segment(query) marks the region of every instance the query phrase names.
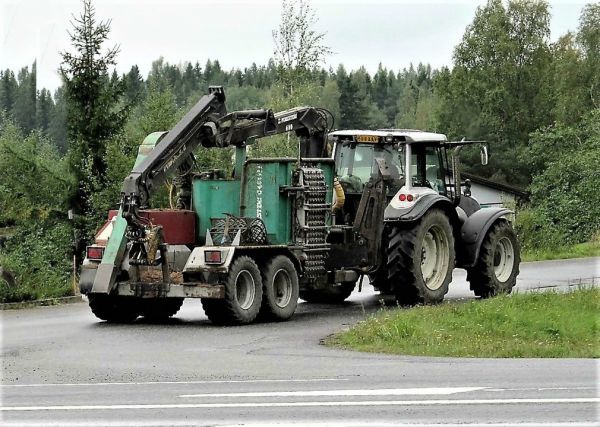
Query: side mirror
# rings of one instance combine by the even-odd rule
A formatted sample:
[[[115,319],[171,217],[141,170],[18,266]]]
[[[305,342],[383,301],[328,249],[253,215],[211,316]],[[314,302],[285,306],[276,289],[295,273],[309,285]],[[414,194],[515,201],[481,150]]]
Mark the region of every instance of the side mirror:
[[[489,158],[488,147],[487,145],[483,145],[483,143],[480,147],[481,163],[483,166],[488,165]]]
[[[464,182],[464,187],[463,194],[468,197],[472,196],[471,195],[471,181],[470,179],[466,179]]]

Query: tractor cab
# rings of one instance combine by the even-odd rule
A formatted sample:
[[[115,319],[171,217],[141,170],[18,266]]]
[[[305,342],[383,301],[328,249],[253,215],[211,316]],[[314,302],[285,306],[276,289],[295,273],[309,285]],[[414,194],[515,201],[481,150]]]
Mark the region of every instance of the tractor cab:
[[[336,131],[329,134],[336,166],[336,175],[345,193],[344,223],[352,223],[365,186],[372,178],[376,179],[380,171],[381,160],[385,160],[388,203],[402,189],[409,189],[405,197],[413,197],[423,193],[434,193],[454,199],[454,191],[450,178],[446,172],[449,168],[447,152],[445,145],[447,141],[446,135],[412,130],[384,129],[374,131],[355,130],[345,131]]]

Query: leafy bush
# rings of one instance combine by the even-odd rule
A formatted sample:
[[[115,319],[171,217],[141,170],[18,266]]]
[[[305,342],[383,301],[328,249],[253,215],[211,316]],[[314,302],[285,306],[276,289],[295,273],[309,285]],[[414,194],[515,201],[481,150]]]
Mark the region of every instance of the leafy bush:
[[[588,241],[600,230],[600,167],[600,109],[596,109],[588,114],[577,127],[558,125],[532,134],[529,152],[532,167],[536,173],[530,187],[533,211],[521,215],[523,236],[530,244],[550,247],[556,238],[567,245]]]
[[[69,196],[73,190],[74,182],[69,172],[65,158],[58,153],[56,147],[38,133],[32,133],[25,138],[19,129],[9,120],[3,120],[0,129],[0,207],[0,224],[14,224],[11,235],[0,249],[0,265],[16,277],[17,287],[10,288],[1,280],[0,285],[0,300],[5,302],[67,295],[71,288],[69,284],[72,227],[65,219]]]
[[[594,233],[600,229],[600,192],[598,186],[600,182],[600,148],[596,151],[580,152],[565,156],[550,164],[547,170],[540,175],[535,177],[531,186],[532,201],[539,211],[548,218],[550,226],[558,228],[564,236],[567,243],[579,243],[590,239]]]
[[[65,159],[61,157],[55,145],[38,133],[32,133],[25,138],[18,127],[11,120],[2,120],[0,124],[0,184],[0,222],[28,221],[33,218],[45,218],[52,212],[66,213],[67,207],[67,200],[75,185],[70,173]]]
[[[515,226],[518,235],[522,250],[526,252],[556,248],[564,245],[566,239],[565,234],[556,226],[551,223],[549,219],[541,209],[529,208],[517,210]]]
[[[48,218],[44,220],[35,220],[22,224],[16,228],[14,235],[7,240],[4,247],[0,249],[0,265],[15,275],[18,287],[9,287],[0,282],[0,301],[9,302],[62,296],[69,295],[72,289],[70,282],[71,263],[70,256],[72,240],[72,228],[66,221],[53,218]]]

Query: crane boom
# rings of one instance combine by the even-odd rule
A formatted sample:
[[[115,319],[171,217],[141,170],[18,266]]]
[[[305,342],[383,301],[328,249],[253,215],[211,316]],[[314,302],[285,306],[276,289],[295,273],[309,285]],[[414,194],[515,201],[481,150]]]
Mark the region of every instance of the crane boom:
[[[225,103],[225,95],[222,87],[209,87],[209,94],[202,97],[199,101],[160,141],[144,160],[135,166],[128,177],[124,180],[121,205],[122,213],[129,225],[136,222],[138,217],[137,211],[140,206],[146,205],[154,187],[158,187],[165,182],[166,178],[180,166],[204,140],[210,140],[216,132],[216,122],[226,114]]]

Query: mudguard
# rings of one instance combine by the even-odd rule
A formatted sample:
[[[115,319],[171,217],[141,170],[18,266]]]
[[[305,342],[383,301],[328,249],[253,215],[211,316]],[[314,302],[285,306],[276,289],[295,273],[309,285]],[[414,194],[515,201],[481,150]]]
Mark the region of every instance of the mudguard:
[[[437,194],[426,194],[419,198],[418,202],[406,209],[402,209],[394,208],[391,204],[386,207],[384,214],[384,221],[415,221],[422,217],[434,204],[439,203],[444,204],[446,209],[454,211],[454,207],[447,197]]]
[[[81,269],[79,281],[79,285],[80,293],[84,295],[91,292],[95,278],[97,269],[95,265],[94,268],[88,268],[84,265]]]
[[[183,270],[183,273],[228,273],[235,253],[236,253],[237,246],[214,246],[210,245],[208,246],[195,247],[192,251],[187,261]],[[210,264],[205,261],[205,251],[221,251],[223,262],[220,264]]]
[[[458,257],[457,261],[458,267],[470,267],[474,266],[477,260],[481,246],[486,235],[491,226],[500,218],[508,214],[514,213],[510,210],[505,208],[485,208],[479,210],[474,213],[466,220],[461,229],[461,243],[458,247],[457,253]]]

